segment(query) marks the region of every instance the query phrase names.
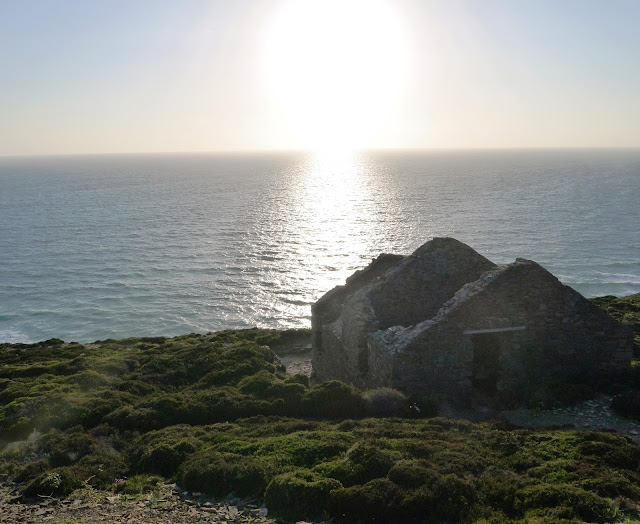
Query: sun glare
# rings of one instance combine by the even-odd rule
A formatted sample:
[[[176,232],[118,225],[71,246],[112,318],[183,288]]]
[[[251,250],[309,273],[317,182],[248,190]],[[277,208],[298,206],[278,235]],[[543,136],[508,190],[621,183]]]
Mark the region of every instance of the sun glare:
[[[391,4],[382,0],[285,0],[270,20],[266,35],[264,62],[269,89],[290,132],[294,134],[299,147],[318,150],[348,149],[370,147],[399,93],[405,79],[407,47],[405,35],[399,15]]]

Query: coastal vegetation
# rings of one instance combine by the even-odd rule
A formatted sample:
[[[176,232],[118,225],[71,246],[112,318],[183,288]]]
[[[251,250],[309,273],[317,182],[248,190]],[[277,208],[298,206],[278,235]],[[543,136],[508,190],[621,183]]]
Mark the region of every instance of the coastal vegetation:
[[[335,380],[311,386],[306,375],[287,375],[277,356],[308,350],[310,331],[251,329],[179,336],[97,341],[91,344],[67,343],[54,339],[36,344],[0,344],[0,470],[20,486],[22,497],[65,497],[89,489],[132,496],[155,488],[160,481],[176,482],[182,489],[221,498],[231,494],[263,500],[271,512],[287,519],[333,518],[343,522],[428,521],[508,522],[523,520],[612,522],[640,518],[640,447],[625,436],[611,432],[576,431],[572,428],[526,430],[498,421],[475,423],[438,417],[433,399],[407,398],[398,391],[383,389],[363,392]],[[636,330],[636,352],[640,326],[640,295],[623,299],[604,297],[593,301]],[[627,416],[635,416],[633,400],[640,397],[640,383],[635,365],[621,381],[616,407]]]

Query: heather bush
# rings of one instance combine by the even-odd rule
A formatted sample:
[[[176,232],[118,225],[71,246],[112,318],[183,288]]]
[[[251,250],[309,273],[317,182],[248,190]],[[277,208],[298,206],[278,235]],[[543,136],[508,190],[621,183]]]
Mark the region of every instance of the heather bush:
[[[403,516],[400,510],[404,497],[403,491],[395,484],[387,478],[377,478],[362,485],[357,485],[345,488],[338,488],[331,491],[327,504],[330,513],[347,522],[403,522]]]
[[[499,511],[504,515],[513,518],[517,516],[519,510],[517,500],[518,493],[525,485],[527,481],[511,471],[490,467],[480,476],[476,485],[477,497],[482,506],[494,509]]]
[[[175,441],[161,442],[151,445],[136,448],[137,454],[135,461],[134,466],[137,471],[141,471],[159,474],[168,477],[172,476],[185,459],[201,447],[201,442],[192,438],[185,438]]]
[[[376,478],[385,477],[396,461],[401,458],[401,454],[395,451],[383,448],[371,442],[359,441],[349,448],[345,453],[335,460],[324,462],[316,466],[314,470],[327,477],[333,478],[340,481],[342,485],[346,487],[365,483]]]
[[[306,415],[319,418],[338,419],[359,418],[363,416],[364,410],[364,403],[360,393],[353,387],[338,381],[332,380],[320,384],[306,391],[303,400],[303,408]]]
[[[373,417],[395,417],[402,416],[409,408],[406,396],[402,393],[391,388],[379,388],[365,392],[363,396],[366,414]]]
[[[340,483],[333,479],[327,478],[307,469],[299,469],[276,476],[267,486],[265,494],[265,502],[271,511],[286,518],[297,520],[301,518],[312,519],[325,516],[329,496],[331,491],[342,487]]]
[[[403,395],[388,389],[363,393],[336,380],[309,388],[306,376],[285,377],[273,352],[260,344],[279,344],[297,352],[304,341],[301,333],[282,336],[275,330],[254,329],[172,338],[129,339],[84,345],[53,341],[32,345],[0,345],[0,470],[24,487],[23,494],[64,497],[78,488],[96,494],[100,488],[134,496],[156,489],[162,479],[221,498],[231,492],[267,501],[270,511],[292,519],[330,518],[338,522],[495,522],[549,520],[598,521],[634,519],[640,503],[640,447],[616,433],[516,429],[504,423],[480,423],[444,418],[418,419],[427,413],[429,398],[410,397],[402,418],[361,418],[366,415],[393,416]]]
[[[463,478],[451,474],[447,474],[438,478],[431,488],[435,497],[435,501],[434,514],[441,519],[460,521],[470,513],[474,505],[476,497],[476,492],[473,483]]]
[[[266,486],[268,464],[259,458],[235,454],[203,450],[192,455],[178,468],[177,481],[188,490],[201,491],[219,497],[224,497],[232,491],[242,496],[259,495],[263,493]]]
[[[115,486],[115,492],[130,495],[137,495],[160,491],[163,484],[163,478],[156,475],[135,475],[118,482]]]
[[[437,479],[439,475],[438,471],[431,466],[428,461],[420,459],[404,459],[396,462],[388,472],[388,478],[396,484],[404,488],[413,489],[426,485],[433,485]]]
[[[24,491],[24,496],[28,497],[49,496],[54,496],[58,497],[67,495],[82,485],[84,479],[78,473],[77,469],[67,468],[61,468],[48,471],[40,475],[28,483]]]
[[[517,493],[517,507],[526,514],[537,515],[552,515],[557,518],[578,519],[589,522],[607,522],[615,519],[616,511],[609,501],[591,492],[569,485],[551,485],[544,484],[525,487]]]

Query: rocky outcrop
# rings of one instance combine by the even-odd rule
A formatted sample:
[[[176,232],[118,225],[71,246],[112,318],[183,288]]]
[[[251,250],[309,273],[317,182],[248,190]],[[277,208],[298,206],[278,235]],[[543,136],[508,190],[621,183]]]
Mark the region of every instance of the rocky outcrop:
[[[390,386],[410,394],[428,394],[461,401],[482,396],[497,402],[512,403],[524,394],[553,381],[579,381],[583,376],[592,380],[618,373],[629,366],[633,344],[632,333],[574,290],[560,283],[556,277],[534,262],[520,259],[509,265],[498,267],[469,247],[453,239],[433,239],[408,257],[391,259],[385,256],[388,267],[385,272],[379,258],[361,273],[357,285],[353,282],[329,292],[312,308],[314,337],[313,367],[316,380],[339,379],[364,388]]]

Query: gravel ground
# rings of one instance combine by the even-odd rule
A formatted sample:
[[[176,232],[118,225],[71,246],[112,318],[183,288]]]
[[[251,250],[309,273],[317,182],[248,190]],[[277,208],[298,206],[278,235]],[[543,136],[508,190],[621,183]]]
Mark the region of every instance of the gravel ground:
[[[288,375],[303,374],[309,376],[311,375],[312,368],[311,363],[311,353],[301,353],[301,354],[285,356],[280,357],[281,363],[286,367],[286,371]]]
[[[635,442],[640,444],[640,423],[636,421],[619,416],[611,408],[612,396],[602,395],[570,407],[545,410],[522,409],[502,412],[502,416],[511,423],[519,426],[536,428],[573,425],[577,430],[614,430],[629,437]]]
[[[47,498],[39,502],[27,503],[19,502],[15,486],[5,482],[0,485],[0,523],[41,523],[45,522],[71,524],[108,523],[186,523],[203,522],[235,524],[259,524],[276,523],[281,521],[267,517],[267,510],[253,501],[244,501],[233,499],[221,502],[217,502],[180,491],[176,485],[166,484],[160,493],[151,494],[140,500],[131,500],[119,495],[110,495],[88,490],[80,490],[67,499]]]

